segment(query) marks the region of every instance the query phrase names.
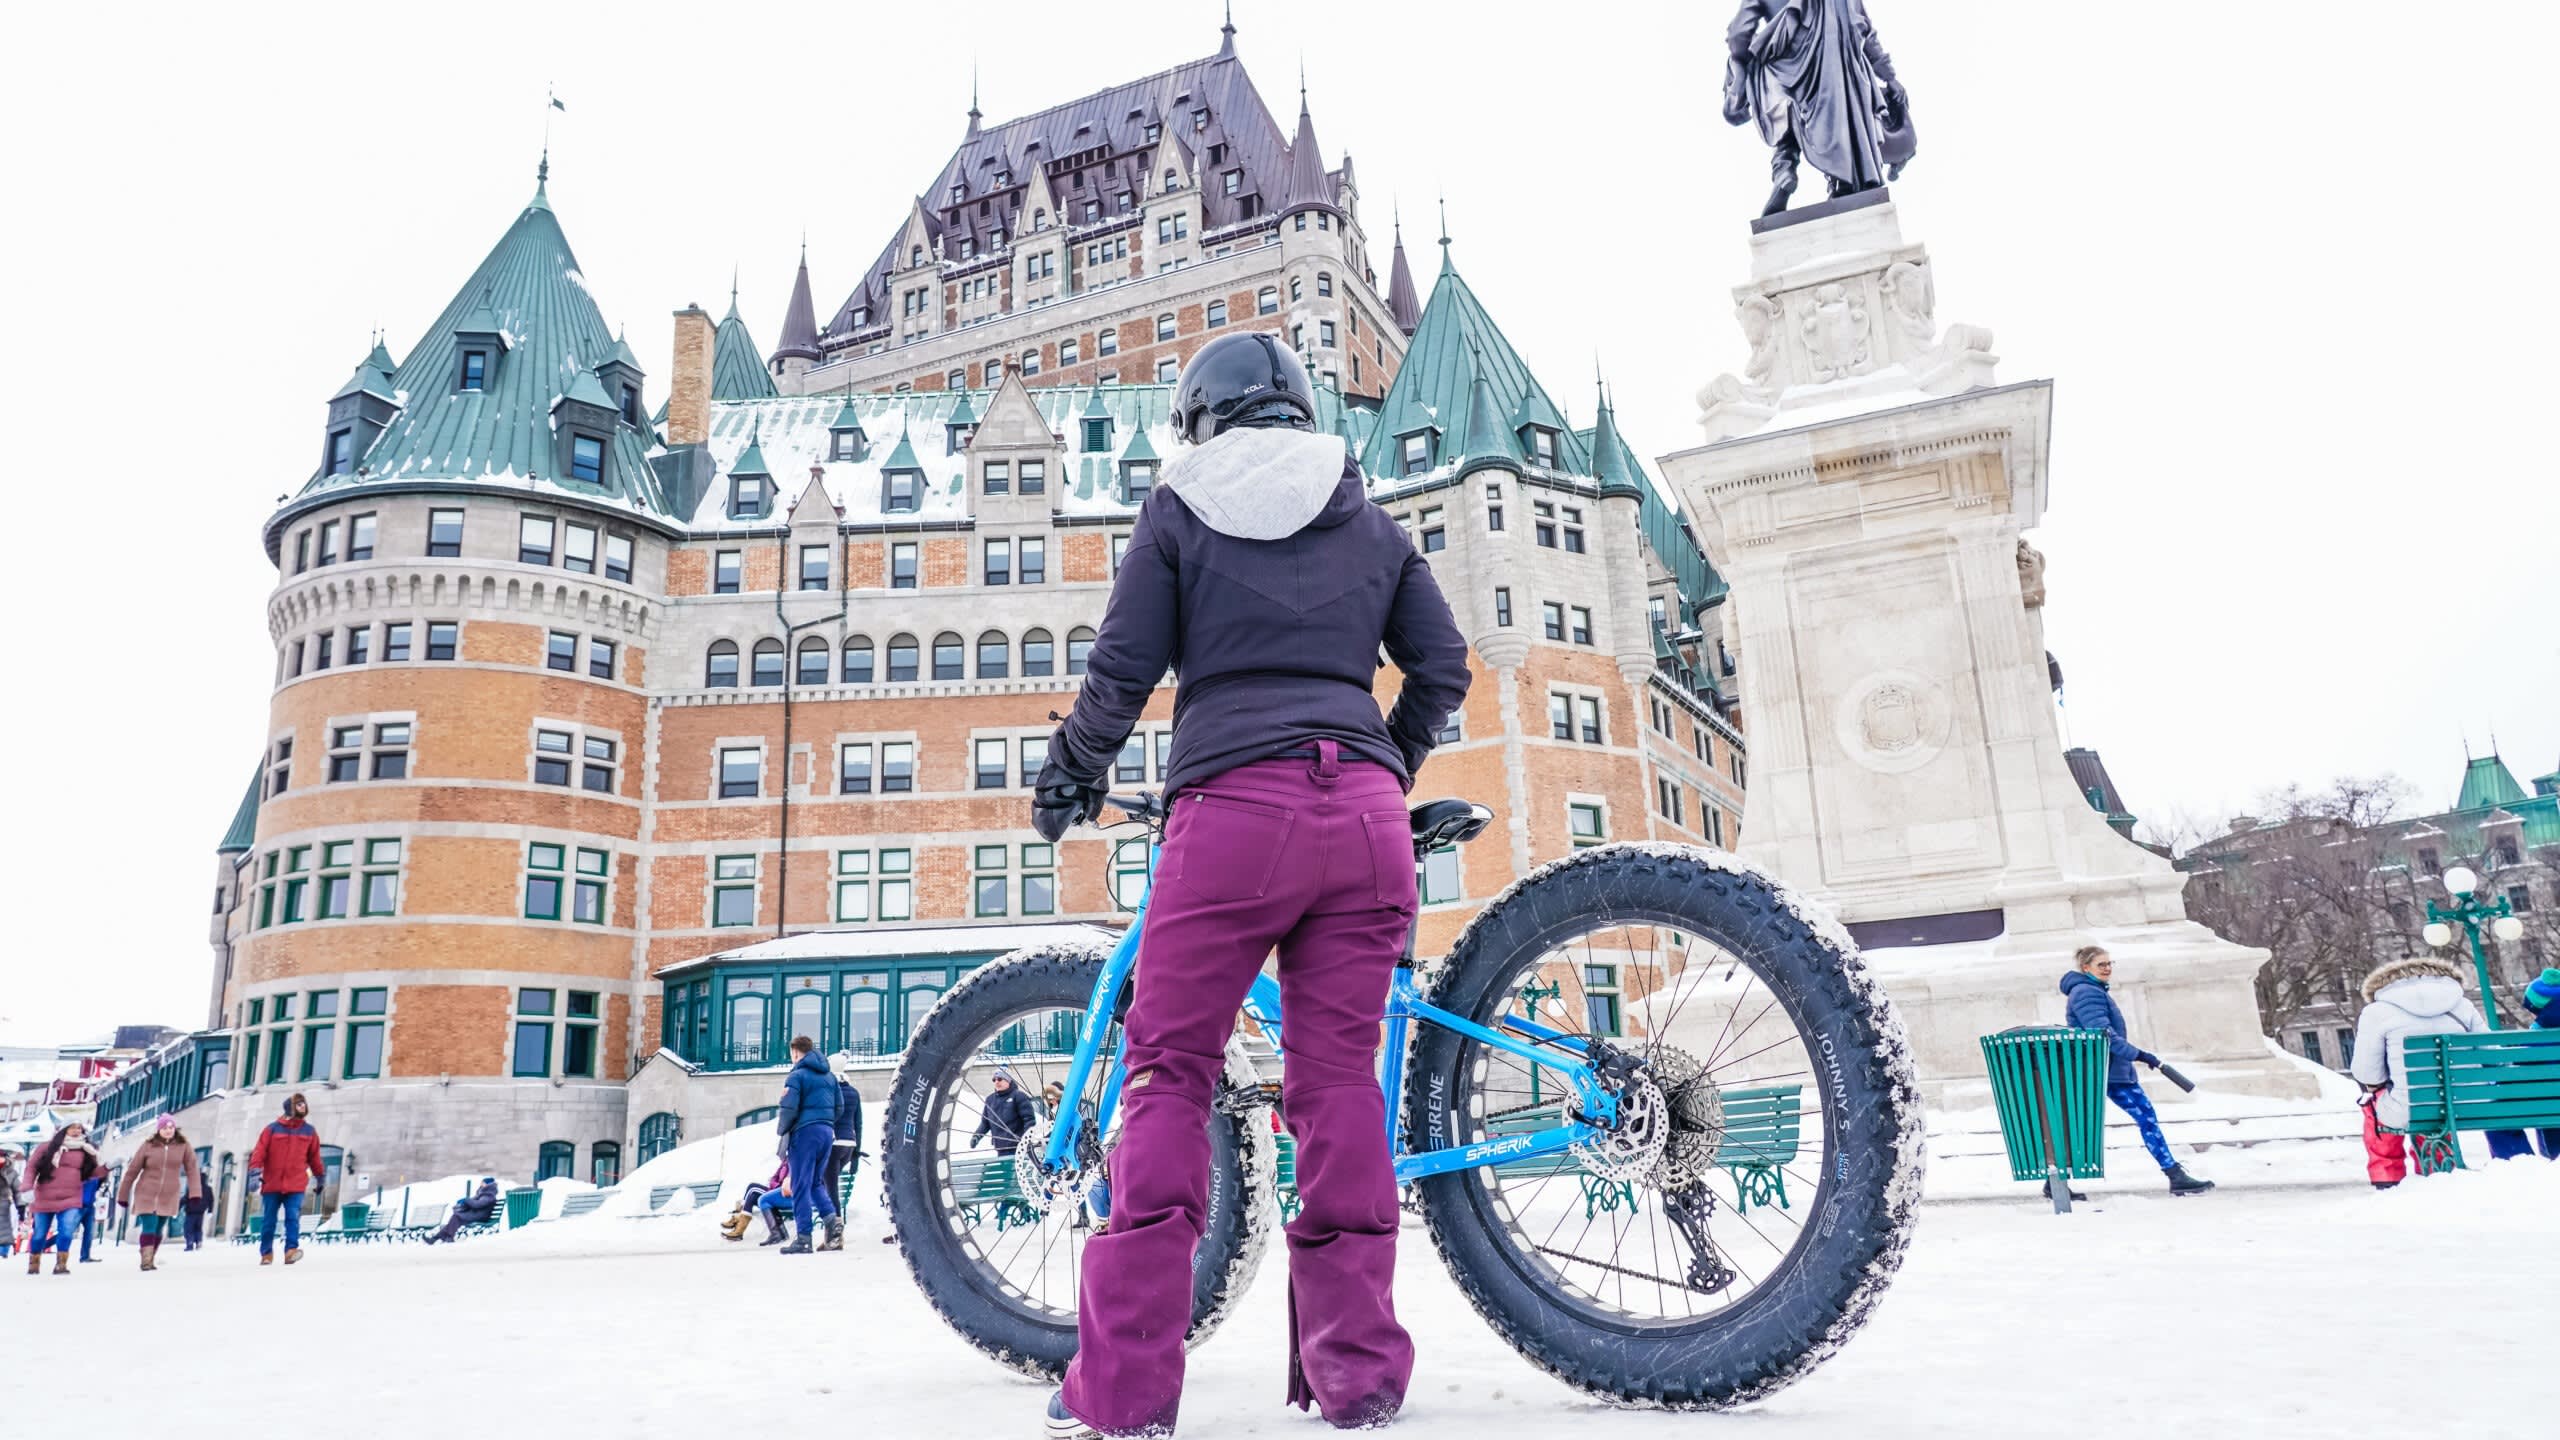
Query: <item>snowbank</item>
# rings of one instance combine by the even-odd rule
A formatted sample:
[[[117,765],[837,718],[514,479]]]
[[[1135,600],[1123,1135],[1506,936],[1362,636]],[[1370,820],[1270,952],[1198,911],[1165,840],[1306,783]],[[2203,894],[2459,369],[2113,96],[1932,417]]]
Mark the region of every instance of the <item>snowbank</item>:
[[[600,1217],[632,1217],[650,1214],[649,1198],[656,1187],[718,1181],[721,1187],[717,1201],[710,1207],[724,1211],[734,1204],[748,1184],[769,1180],[778,1165],[775,1133],[765,1126],[733,1129],[720,1135],[681,1146],[655,1158],[628,1174],[596,1214]],[[673,1214],[695,1206],[690,1194],[679,1191],[654,1213]]]

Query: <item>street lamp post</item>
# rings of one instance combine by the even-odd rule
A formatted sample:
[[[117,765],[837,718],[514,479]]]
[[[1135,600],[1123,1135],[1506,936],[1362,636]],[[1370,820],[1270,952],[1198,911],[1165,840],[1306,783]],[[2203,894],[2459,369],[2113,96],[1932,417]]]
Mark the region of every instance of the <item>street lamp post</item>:
[[[2491,972],[2481,932],[2485,925],[2497,940],[2512,941],[2522,935],[2523,925],[2504,896],[2484,903],[2477,895],[2478,877],[2469,867],[2457,865],[2448,870],[2442,879],[2454,903],[2449,907],[2428,901],[2428,922],[2421,934],[2430,946],[2441,948],[2453,942],[2453,926],[2459,925],[2466,935],[2479,980],[2483,1011],[2489,1030],[2501,1029]]]

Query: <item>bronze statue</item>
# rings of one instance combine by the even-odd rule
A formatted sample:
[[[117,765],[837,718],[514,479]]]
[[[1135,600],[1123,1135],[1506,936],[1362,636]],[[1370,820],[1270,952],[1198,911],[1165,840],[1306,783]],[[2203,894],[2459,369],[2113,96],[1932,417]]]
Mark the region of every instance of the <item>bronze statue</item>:
[[[1917,148],[1907,98],[1861,0],[1743,0],[1727,34],[1729,51],[1722,112],[1730,124],[1754,122],[1772,150],[1773,189],[1762,215],[1784,212],[1796,187],[1799,160],[1810,161],[1828,180],[1833,198],[1878,188],[1898,176]]]

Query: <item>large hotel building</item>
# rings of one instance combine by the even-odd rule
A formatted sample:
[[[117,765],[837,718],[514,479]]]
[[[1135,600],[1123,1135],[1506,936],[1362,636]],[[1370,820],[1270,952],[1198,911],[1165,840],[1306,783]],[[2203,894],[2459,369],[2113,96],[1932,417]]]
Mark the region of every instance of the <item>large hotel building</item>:
[[[967,136],[827,323],[817,323],[805,258],[774,350],[761,354],[739,316],[684,309],[659,382],[599,310],[542,187],[403,355],[378,343],[326,405],[300,489],[264,522],[273,656],[267,737],[216,863],[208,1019],[105,1086],[97,1113],[114,1157],[171,1108],[207,1153],[227,1224],[249,1203],[248,1149],[285,1090],[308,1092],[334,1171],[387,1185],[463,1171],[610,1181],[665,1147],[763,1118],[793,1033],[890,1067],[910,1028],[963,971],[1059,925],[1117,926],[1144,852],[1082,830],[1051,847],[1028,829],[1028,781],[1075,689],[1136,509],[1171,454],[1168,381],[1197,346],[1225,328],[1274,330],[1307,358],[1323,411],[1435,569],[1474,651],[1475,685],[1416,790],[1478,799],[1500,816],[1484,840],[1425,864],[1422,949],[1438,952],[1483,902],[1544,859],[1608,838],[1734,844],[1745,776],[1718,577],[1602,399],[1578,427],[1505,339],[1442,245],[1426,302],[1398,238],[1376,276],[1349,157],[1326,164],[1305,107],[1285,134],[1248,78],[1228,32],[1215,55]],[[1119,763],[1130,787],[1160,778],[1172,691],[1164,689]],[[1570,976],[1596,1024],[1616,1013],[1612,975]]]

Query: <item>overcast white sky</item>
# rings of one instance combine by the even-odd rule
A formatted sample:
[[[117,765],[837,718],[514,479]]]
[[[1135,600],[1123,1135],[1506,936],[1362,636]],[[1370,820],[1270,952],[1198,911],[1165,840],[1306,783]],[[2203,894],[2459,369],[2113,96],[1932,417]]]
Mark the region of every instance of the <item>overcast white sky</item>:
[[[311,469],[324,405],[381,325],[402,355],[531,193],[548,82],[558,86],[551,195],[594,293],[663,386],[672,311],[695,300],[718,312],[735,261],[751,327],[770,346],[804,227],[823,316],[961,137],[973,54],[990,119],[1030,111],[1215,49],[1216,0],[1117,5],[481,5],[428,7],[42,6],[18,13],[0,116],[0,266],[12,302],[0,366],[23,550],[0,635],[19,699],[0,712],[17,765],[6,807],[0,1041],[69,1039],[123,1021],[204,1022],[213,846],[247,783],[264,730],[270,667],[259,522]],[[2068,672],[2071,736],[2101,749],[2133,809],[2148,817],[2231,813],[2280,782],[2394,770],[2438,806],[2492,732],[2521,777],[2560,767],[2560,632],[2550,624],[2560,492],[2545,425],[2553,376],[2547,87],[2521,69],[2560,48],[2553,8],[2517,0],[2463,6],[2458,26],[2393,3],[2249,4],[2177,9],[2109,0],[1869,0],[1911,93],[1922,146],[1895,199],[1939,271],[1939,319],[1991,326],[2005,379],[2056,380],[2047,634]],[[1765,184],[1766,150],[1716,115],[1725,4],[1238,3],[1241,53],[1284,123],[1302,55],[1327,159],[1353,151],[1378,255],[1399,199],[1421,284],[1433,273],[1433,196],[1446,192],[1457,264],[1558,398],[1587,421],[1593,356],[1608,369],[1629,439],[1654,456],[1696,444],[1693,392],[1743,358],[1728,299]]]

